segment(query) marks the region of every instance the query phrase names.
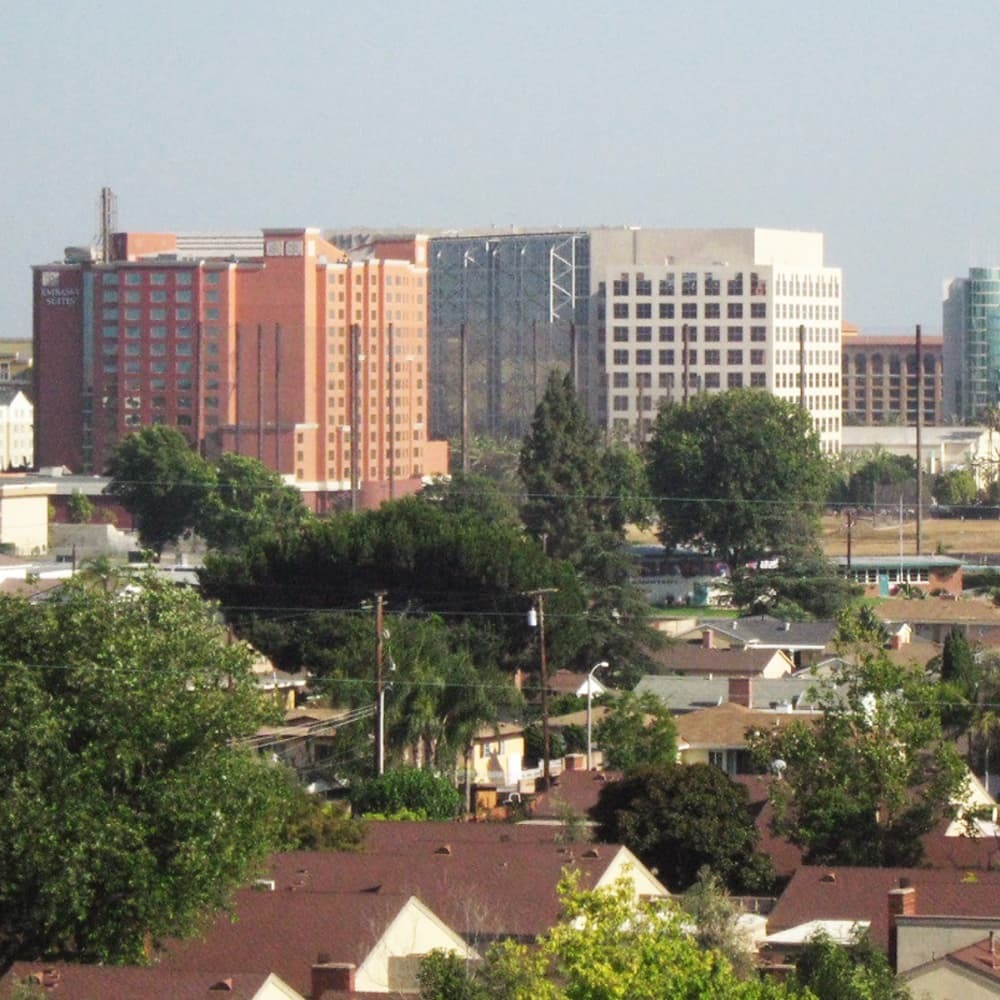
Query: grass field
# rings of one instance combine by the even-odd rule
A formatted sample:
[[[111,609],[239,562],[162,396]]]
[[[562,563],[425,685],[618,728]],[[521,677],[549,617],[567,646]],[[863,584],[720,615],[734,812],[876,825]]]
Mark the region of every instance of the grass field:
[[[925,554],[943,554],[956,556],[1000,553],[1000,520],[967,520],[924,518],[921,527],[921,552]],[[880,515],[874,525],[870,514],[856,519],[852,534],[852,551],[854,555],[880,555],[897,554],[900,550],[900,532],[898,518]],[[823,520],[823,545],[828,556],[846,556],[847,535],[845,518],[827,515]],[[902,530],[903,554],[915,554],[916,524],[913,518],[904,520]]]

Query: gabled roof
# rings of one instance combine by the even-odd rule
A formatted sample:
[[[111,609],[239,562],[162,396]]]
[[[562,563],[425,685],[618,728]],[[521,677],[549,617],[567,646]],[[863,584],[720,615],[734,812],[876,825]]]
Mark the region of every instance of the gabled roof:
[[[701,629],[707,628],[727,637],[732,641],[773,649],[824,650],[832,639],[836,630],[836,623],[832,621],[791,622],[765,615],[730,619],[701,619],[697,627]]]
[[[581,690],[585,697],[588,684],[588,674],[569,671],[564,669],[560,669],[551,674],[548,679],[549,690],[558,694],[578,694]],[[592,692],[595,696],[606,692],[607,688],[595,674],[592,678]]]
[[[271,891],[239,890],[234,897],[234,915],[220,914],[199,940],[169,942],[159,962],[162,969],[197,971],[227,967],[249,970],[272,970],[305,997],[311,994],[311,970],[321,955],[326,962],[351,963],[360,968],[393,923],[408,908],[415,906],[428,913],[427,908],[418,900],[400,893],[347,891],[299,892],[288,879]]]
[[[339,852],[292,852],[273,856],[268,869],[279,894],[292,891],[304,898],[335,892],[377,896],[383,893],[416,894],[451,927],[468,939],[503,937],[533,938],[551,928],[560,917],[556,888],[567,867],[580,870],[582,888],[594,888],[617,863],[627,858],[638,871],[646,869],[621,845],[556,843],[552,827],[497,824],[472,824],[372,823],[363,853]]]
[[[983,977],[996,983],[1000,983],[1000,956],[997,952],[993,941],[988,937],[969,946],[957,950],[944,957],[945,961],[965,969],[977,976]],[[908,971],[908,978],[921,967]]]
[[[876,615],[886,623],[904,622],[918,624],[971,624],[1000,625],[1000,609],[990,601],[974,598],[966,598],[957,600],[940,598],[912,599],[893,598],[880,601],[874,608]]]
[[[872,942],[885,950],[888,945],[888,892],[899,886],[901,878],[907,879],[916,892],[916,915],[984,917],[1000,916],[1000,871],[982,871],[969,872],[959,869],[918,869],[802,866],[797,870],[769,916],[768,931],[772,933],[801,925],[811,920],[869,920]]]
[[[0,981],[0,997],[8,997],[14,985],[36,976],[40,978],[46,996],[70,998],[98,997],[102,1000],[145,1000],[150,997],[172,1000],[254,1000],[269,986],[272,993],[284,994],[291,1000],[302,1000],[303,995],[276,976],[263,972],[186,971],[161,967],[123,967],[43,962],[16,962]]]
[[[821,713],[811,713],[749,709],[730,701],[720,705],[695,711],[678,716],[676,722],[679,742],[690,748],[741,748],[747,745],[746,733],[751,730],[770,731],[786,727],[794,722],[811,722],[820,717]]]
[[[776,658],[782,661],[787,673],[794,669],[794,664],[782,650],[757,647],[745,647],[725,649],[710,649],[697,645],[684,643],[649,651],[649,655],[659,668],[666,672],[705,676],[720,675],[759,676]]]
[[[728,677],[674,676],[645,675],[637,684],[636,693],[653,692],[674,714],[724,704],[730,695]],[[800,710],[819,708],[814,691],[817,680],[811,676],[787,676],[775,679],[754,678],[751,685],[752,708],[767,708],[787,703]]]

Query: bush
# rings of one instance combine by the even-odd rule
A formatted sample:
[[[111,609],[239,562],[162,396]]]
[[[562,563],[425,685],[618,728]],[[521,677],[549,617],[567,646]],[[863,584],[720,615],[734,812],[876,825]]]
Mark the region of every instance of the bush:
[[[461,795],[450,782],[428,771],[411,767],[402,767],[361,783],[352,790],[351,803],[356,814],[365,815],[376,813],[392,817],[406,809],[422,819],[442,820],[454,818],[460,811],[462,804]]]

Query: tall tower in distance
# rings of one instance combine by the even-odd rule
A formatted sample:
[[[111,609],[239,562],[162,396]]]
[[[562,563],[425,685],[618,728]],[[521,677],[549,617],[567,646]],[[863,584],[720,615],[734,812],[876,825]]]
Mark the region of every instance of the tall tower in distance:
[[[944,407],[946,416],[966,423],[980,421],[985,410],[1000,405],[1000,267],[971,267],[967,277],[953,279],[946,285],[942,318],[945,378]]]

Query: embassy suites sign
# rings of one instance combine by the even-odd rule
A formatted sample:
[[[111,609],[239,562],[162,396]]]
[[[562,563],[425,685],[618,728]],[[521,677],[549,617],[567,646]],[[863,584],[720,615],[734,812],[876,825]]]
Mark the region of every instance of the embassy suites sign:
[[[41,275],[40,290],[42,303],[47,306],[58,307],[74,307],[80,302],[80,287],[72,285],[66,286],[62,285],[63,272],[57,271],[43,271]]]

